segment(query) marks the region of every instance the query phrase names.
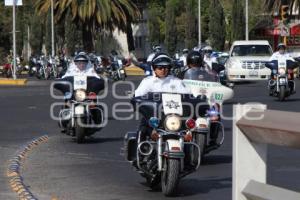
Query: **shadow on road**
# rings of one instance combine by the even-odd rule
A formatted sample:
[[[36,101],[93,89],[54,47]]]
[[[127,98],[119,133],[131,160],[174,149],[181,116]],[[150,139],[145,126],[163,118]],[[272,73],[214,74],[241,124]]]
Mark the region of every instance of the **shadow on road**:
[[[96,144],[101,143],[116,142],[122,141],[125,139],[122,137],[108,138],[96,137],[98,138],[94,137],[88,137],[84,140],[86,141],[82,144]]]
[[[181,180],[179,185],[178,192],[177,196],[191,196],[196,195],[200,193],[208,193],[212,190],[216,190],[225,188],[229,188],[232,187],[232,178],[230,177],[226,178],[224,178],[218,179],[210,178],[205,180],[193,179],[185,179]]]
[[[278,98],[273,101],[285,103],[291,102],[295,102],[300,101],[300,98],[293,98],[291,97],[284,100],[285,101],[280,101]]]
[[[206,155],[208,156],[204,156],[203,163],[202,165],[214,165],[228,163],[232,163],[232,156],[226,155]]]

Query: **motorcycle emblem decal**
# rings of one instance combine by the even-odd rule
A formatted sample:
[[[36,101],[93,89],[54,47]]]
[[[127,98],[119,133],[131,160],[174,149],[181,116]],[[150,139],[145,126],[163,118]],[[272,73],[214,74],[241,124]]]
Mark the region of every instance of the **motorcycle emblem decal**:
[[[198,76],[199,79],[203,79],[204,77],[202,74]]]
[[[166,106],[170,108],[171,109],[177,109],[179,107],[179,103],[172,100],[167,102],[166,101]]]
[[[75,84],[80,85],[84,85],[85,83],[86,82],[82,80],[78,80],[78,82],[77,80]]]

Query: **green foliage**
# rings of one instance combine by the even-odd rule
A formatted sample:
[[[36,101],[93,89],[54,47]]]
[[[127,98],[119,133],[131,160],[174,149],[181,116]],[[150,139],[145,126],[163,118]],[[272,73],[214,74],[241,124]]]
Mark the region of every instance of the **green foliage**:
[[[242,4],[240,0],[234,0],[232,10],[232,37],[231,35],[232,41],[239,40],[244,40],[245,38],[245,19],[244,10]]]
[[[176,18],[175,14],[177,9],[176,10],[179,1],[177,0],[168,0],[166,3],[166,19],[165,24],[166,22],[165,39],[165,43],[167,51],[172,55],[174,54],[176,49],[177,43],[177,30],[175,25],[176,23]]]
[[[197,20],[195,9],[196,7],[197,9],[197,5],[195,0],[187,0],[185,5],[186,19],[185,39],[185,47],[190,49],[195,46],[196,46],[198,38],[198,34],[197,29],[198,25]]]
[[[209,11],[210,15],[209,20],[209,38],[211,46],[215,49],[221,51],[224,49],[225,39],[226,34],[225,21],[223,9],[221,5],[219,0],[212,0],[210,4]]]
[[[148,22],[149,34],[149,38],[151,46],[155,44],[159,44],[163,42],[164,41],[165,31],[165,4],[161,4],[166,2],[165,1],[165,0],[161,1],[154,1],[149,3],[148,6]]]

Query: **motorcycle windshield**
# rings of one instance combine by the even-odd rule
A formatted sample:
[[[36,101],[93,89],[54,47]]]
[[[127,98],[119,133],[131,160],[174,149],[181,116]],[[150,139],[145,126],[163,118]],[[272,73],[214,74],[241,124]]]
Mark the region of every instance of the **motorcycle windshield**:
[[[298,67],[297,63],[294,61],[288,58],[286,59],[282,59],[278,61],[279,60],[273,60],[269,62],[272,64],[266,64],[266,66],[272,70],[275,69],[273,70],[278,70],[278,68],[282,67],[280,66],[284,66],[284,68],[289,69],[294,69]]]
[[[211,72],[207,72],[207,71],[201,68],[191,68],[185,72],[184,79],[193,80],[203,81],[210,82],[218,82],[218,77],[215,73]]]
[[[202,116],[202,117],[207,113],[205,112],[209,109],[209,105],[205,96],[200,97],[195,97],[190,94],[179,94],[157,93],[148,93],[147,95],[139,97],[134,97],[131,101],[135,109],[140,113],[147,119],[149,119],[152,117],[157,117],[162,120],[167,114],[176,114],[182,117],[187,118],[192,118]],[[177,98],[170,98],[165,100],[165,95],[175,95]],[[181,113],[176,111],[180,110]]]
[[[226,100],[231,99],[233,96],[233,90],[229,88],[224,86],[219,82],[219,78],[218,77],[215,73],[211,72],[206,72],[208,71],[198,68],[193,68],[186,71],[183,82],[186,86],[190,88],[190,92],[196,97],[197,96],[206,96],[209,102],[212,103],[216,102],[221,103]]]
[[[74,88],[75,89],[79,89],[80,88],[75,88],[75,86],[74,82],[83,82],[83,80],[82,79],[78,79],[73,76],[69,76],[71,77],[66,77],[62,79],[57,79],[55,82],[53,87],[58,90],[62,92],[64,94],[68,92],[69,93],[73,93]],[[102,90],[104,89],[104,81],[101,79],[96,78],[92,76],[88,76],[86,77],[85,78],[85,88],[87,91],[88,92],[93,92],[97,94]]]

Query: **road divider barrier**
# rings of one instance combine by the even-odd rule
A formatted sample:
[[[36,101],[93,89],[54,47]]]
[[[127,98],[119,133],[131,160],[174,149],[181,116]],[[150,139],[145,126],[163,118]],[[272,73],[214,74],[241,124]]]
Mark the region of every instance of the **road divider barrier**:
[[[0,85],[12,85],[23,86],[27,84],[27,79],[15,79],[5,78],[1,78],[0,81]]]
[[[145,74],[144,75],[144,70],[143,70],[140,68],[133,65],[127,67],[125,67],[125,71],[127,75],[136,76],[144,76]]]
[[[10,159],[7,171],[7,176],[9,179],[9,184],[12,190],[17,193],[20,199],[23,200],[37,200],[37,199],[31,192],[28,187],[24,184],[24,180],[20,172],[25,159],[28,155],[30,151],[31,151],[40,144],[47,141],[50,138],[46,135],[45,135],[33,140],[27,144],[22,147],[18,152],[17,150],[16,156],[11,159]]]
[[[293,200],[300,200],[300,193],[268,184],[266,183],[267,175],[267,146],[268,144],[300,149],[300,136],[299,123],[300,113],[271,110],[266,110],[266,105],[261,104],[235,105],[233,112],[234,116],[233,121],[233,173],[232,200],[280,200],[284,199]]]

